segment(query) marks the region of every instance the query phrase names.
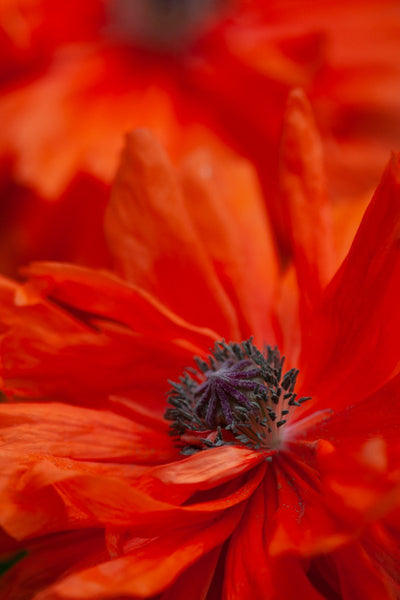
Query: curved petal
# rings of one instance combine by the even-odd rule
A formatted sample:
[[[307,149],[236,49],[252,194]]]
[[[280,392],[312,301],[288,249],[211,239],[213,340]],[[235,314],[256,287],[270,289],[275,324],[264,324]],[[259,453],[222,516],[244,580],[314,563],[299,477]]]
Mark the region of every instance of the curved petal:
[[[322,146],[310,106],[303,91],[297,88],[289,97],[285,118],[281,151],[281,185],[286,208],[288,227],[290,233],[299,287],[305,310],[309,311],[319,299],[323,288],[332,275],[335,264],[335,256],[333,244],[332,218],[325,183],[322,156]]]
[[[288,431],[293,438],[290,447],[307,461],[315,453],[321,480],[321,502],[325,502],[327,509],[338,519],[354,528],[361,527],[364,523],[386,514],[400,499],[400,483],[399,404],[396,400],[400,393],[400,373],[381,388],[359,403],[345,408],[335,413],[332,411],[302,432],[302,420],[298,421]]]
[[[304,458],[295,461],[288,455],[280,455],[274,460],[279,461],[275,470],[277,493],[278,494],[276,511],[271,517],[271,537],[269,543],[269,552],[273,557],[290,552],[307,556],[329,552],[351,540],[354,533],[354,527],[337,519],[324,503],[319,480],[319,473],[314,469],[303,462]]]
[[[326,291],[321,306],[316,313],[305,340],[301,361],[304,380],[304,389],[318,401],[318,408],[332,407],[337,410],[344,406],[360,401],[399,371],[398,341],[400,329],[400,312],[398,308],[398,284],[400,276],[400,248],[399,244],[400,226],[400,156],[394,155],[366,212],[356,237],[346,259]]]
[[[291,600],[296,597],[306,598],[310,600],[324,600],[311,584],[306,575],[307,563],[296,557],[277,557],[269,555],[268,549],[271,533],[270,520],[272,516],[268,513],[275,509],[271,500],[271,489],[269,484],[274,484],[273,479],[267,478],[258,488],[249,501],[244,514],[229,543],[229,548],[226,561],[226,569],[224,589],[224,600],[264,600],[268,589],[268,597],[272,600]]]
[[[249,163],[237,157],[229,155],[216,157],[205,150],[200,150],[188,157],[183,163],[180,172],[180,178],[183,190],[185,206],[205,251],[210,258],[219,280],[235,307],[239,319],[242,338],[247,338],[253,335],[257,344],[274,343],[271,320],[271,313],[278,275],[278,261],[262,199],[255,175]]]
[[[172,344],[178,338],[187,338],[187,346],[198,344],[200,348],[220,338],[219,334],[209,329],[197,327],[185,321],[162,304],[158,299],[134,284],[122,280],[111,273],[63,263],[37,262],[22,270],[23,274],[29,277],[29,282],[17,292],[17,305],[34,304],[42,296],[47,296],[80,311],[92,314],[93,318],[99,317],[109,319],[123,324],[144,335],[170,340]]]
[[[152,468],[137,483],[137,487],[158,499],[179,503],[185,500],[195,492],[216,488],[221,485],[236,478],[263,463],[264,458],[262,454],[242,447],[228,446],[223,446],[195,454],[185,459]]]
[[[208,593],[221,552],[221,546],[218,546],[203,556],[183,572],[172,585],[161,595],[161,600],[186,600],[189,598],[192,600],[206,600],[208,597]]]
[[[106,598],[113,598],[117,595],[132,595],[142,598],[151,597],[163,591],[182,571],[223,542],[231,533],[239,521],[243,509],[239,507],[225,511],[222,518],[210,523],[203,529],[176,530],[174,534],[152,540],[138,540],[129,550],[129,555],[100,564],[72,575],[55,584],[37,596],[34,600],[56,600],[60,599],[91,600]]]
[[[396,600],[400,595],[399,560],[398,543],[384,544],[382,539],[373,540],[374,544],[371,544],[370,533],[367,532],[362,541],[339,550],[334,554],[341,590],[341,597],[345,600],[374,600],[378,598],[384,598],[388,600]]]
[[[106,217],[106,234],[119,271],[125,278],[157,296],[170,308],[194,324],[214,328],[230,339],[237,339],[239,335],[238,323],[234,308],[220,282],[199,238],[195,227],[185,206],[176,175],[166,155],[157,141],[147,131],[138,130],[128,136],[120,167]]]
[[[162,414],[165,409],[165,394],[169,388],[168,380],[178,378],[186,366],[192,363],[193,355],[210,343],[211,333],[188,326],[181,320],[159,310],[156,304],[132,290],[119,287],[119,283],[94,273],[91,282],[98,284],[97,291],[104,292],[104,301],[95,302],[88,288],[81,282],[76,284],[65,282],[66,296],[72,300],[87,297],[88,308],[96,308],[111,316],[111,320],[83,312],[71,306],[68,310],[49,301],[38,298],[35,290],[27,290],[6,279],[0,279],[0,325],[2,332],[0,339],[1,357],[0,373],[3,380],[3,389],[6,393],[31,397],[55,396],[59,399],[88,404],[94,401],[106,403],[108,394],[135,394],[137,399]],[[122,293],[121,318],[125,318],[139,331],[134,331],[112,319],[117,316],[117,291]],[[132,298],[132,313],[137,306],[137,317],[126,317]],[[159,336],[149,334],[153,325]]]
[[[400,494],[399,447],[394,453],[380,436],[372,437],[362,443],[356,434],[355,441],[345,440],[336,447],[326,440],[303,443],[293,443],[290,454],[278,456],[279,468],[276,474],[279,488],[279,505],[274,516],[275,526],[270,549],[273,555],[291,551],[307,556],[330,552],[356,539],[367,525],[384,517],[399,503]]]
[[[265,596],[265,589],[271,590],[271,576],[266,555],[265,540],[265,512],[266,500],[264,494],[264,486],[262,482],[247,504],[246,510],[238,527],[234,533],[229,543],[225,569],[224,596],[227,600],[251,600],[262,600]]]
[[[172,501],[184,502],[191,495],[191,504],[180,506],[150,495],[139,489],[136,483],[145,468],[138,466],[104,462],[82,461],[39,453],[24,454],[3,450],[0,489],[2,507],[0,523],[7,533],[17,539],[60,531],[97,526],[120,527],[131,530],[133,535],[154,537],[166,533],[172,534],[178,521],[181,527],[188,527],[207,522],[231,507],[243,504],[260,483],[265,471],[265,466],[251,471],[238,480],[234,466],[231,476],[231,486],[218,488],[218,479],[216,483],[218,493],[204,497],[195,497],[197,489],[207,489],[206,481],[192,487],[184,493],[177,487],[180,498],[174,497],[173,485],[170,494]],[[229,477],[225,468],[224,481]]]
[[[164,432],[158,432],[141,425],[136,424],[129,419],[106,410],[96,410],[57,403],[27,404],[20,403],[16,404],[0,404],[0,438],[3,449],[10,450],[22,454],[40,454],[74,459],[80,461],[106,461],[111,464],[116,463],[156,464],[176,457],[177,451],[167,433],[167,425]]]
[[[49,536],[36,540],[24,542],[25,556],[10,570],[0,578],[0,593],[2,597],[14,600],[24,600],[35,597],[34,595],[70,570],[74,570],[94,561],[107,560],[107,553],[104,542],[104,533],[100,530],[83,530],[70,532]]]
[[[303,437],[310,440],[326,439],[336,447],[356,447],[372,438],[380,437],[387,442],[389,449],[394,453],[398,452],[399,440],[400,404],[397,400],[400,396],[400,373],[380,388],[357,403],[348,405],[337,411],[330,410],[330,414],[316,424],[305,429]],[[301,420],[293,426],[292,430],[295,434],[296,424],[298,427],[298,435],[301,436]]]

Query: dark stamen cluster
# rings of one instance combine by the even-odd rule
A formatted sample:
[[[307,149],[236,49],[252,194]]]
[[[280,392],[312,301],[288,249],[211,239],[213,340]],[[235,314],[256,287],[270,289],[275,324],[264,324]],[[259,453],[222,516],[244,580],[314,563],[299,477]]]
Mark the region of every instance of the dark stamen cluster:
[[[283,360],[277,348],[266,347],[264,354],[255,347],[250,339],[239,344],[235,343],[217,342],[212,353],[207,360],[195,358],[198,369],[189,368],[180,379],[178,383],[170,381],[172,388],[168,395],[168,401],[172,408],[167,409],[165,417],[171,422],[171,433],[183,448],[183,452],[189,454],[203,448],[213,447],[229,443],[239,443],[254,448],[272,448],[276,444],[277,430],[285,424],[292,407],[299,406],[309,398],[298,398],[294,390],[298,374],[298,369],[291,369],[282,376]]]

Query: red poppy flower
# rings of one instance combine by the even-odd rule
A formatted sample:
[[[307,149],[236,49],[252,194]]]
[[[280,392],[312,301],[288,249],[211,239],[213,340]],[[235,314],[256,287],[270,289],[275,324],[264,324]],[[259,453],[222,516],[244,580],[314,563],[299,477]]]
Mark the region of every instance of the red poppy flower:
[[[287,253],[290,247],[285,224],[285,211],[277,187],[277,150],[287,92],[294,86],[303,86],[313,103],[326,146],[330,193],[343,208],[343,199],[365,198],[376,185],[389,150],[398,147],[400,135],[397,122],[400,73],[395,57],[399,54],[400,24],[397,2],[318,2],[291,0],[275,2],[235,2],[222,13],[221,20],[185,41],[184,49],[154,47],[155,40],[166,42],[165,31],[177,37],[181,32],[181,19],[172,20],[158,37],[153,35],[171,3],[154,0],[134,3],[145,8],[142,20],[145,34],[138,27],[137,15],[128,10],[131,0],[88,0],[84,7],[75,0],[64,4],[62,20],[54,2],[47,0],[9,0],[1,10],[11,48],[21,45],[21,26],[27,34],[28,54],[33,62],[3,92],[0,109],[3,124],[0,133],[1,156],[12,162],[12,185],[3,190],[4,247],[0,255],[13,257],[11,264],[3,259],[2,272],[12,273],[16,264],[35,258],[71,260],[94,266],[108,266],[109,257],[101,239],[101,223],[108,193],[106,187],[114,175],[124,132],[141,125],[152,129],[174,157],[182,157],[187,150],[203,144],[221,149],[224,143],[252,161],[257,168],[276,236]],[[81,245],[72,241],[83,236],[64,235],[65,214],[68,220],[65,228],[73,230],[78,221],[85,224],[88,243]],[[190,16],[197,5],[213,7],[222,3],[205,0],[201,3],[181,2],[182,10]],[[87,198],[97,197],[96,205],[87,209]],[[197,24],[205,17],[196,13]],[[47,202],[44,198],[57,198],[57,202]]]
[[[314,129],[298,96],[288,117],[281,173],[291,217],[287,224],[295,246],[294,268],[280,276],[262,201],[250,171],[240,161],[221,163],[200,152],[190,157],[176,171],[160,147],[145,130],[129,136],[107,214],[106,233],[116,266],[115,274],[66,264],[34,263],[25,272],[29,282],[22,286],[5,279],[1,281],[2,388],[10,400],[0,406],[2,450],[0,484],[3,559],[15,563],[1,579],[2,594],[10,599],[191,598],[311,598],[395,598],[399,596],[399,412],[398,309],[400,194],[399,156],[393,156],[345,260],[325,290],[331,267],[329,207],[324,198]],[[297,135],[308,131],[306,153]],[[168,389],[170,405],[164,420]],[[284,366],[278,347],[287,356]]]

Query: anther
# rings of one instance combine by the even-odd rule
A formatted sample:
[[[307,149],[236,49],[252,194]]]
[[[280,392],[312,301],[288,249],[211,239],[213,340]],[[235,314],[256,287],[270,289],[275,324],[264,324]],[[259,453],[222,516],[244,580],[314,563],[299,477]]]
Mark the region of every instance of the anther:
[[[302,397],[297,400],[294,389],[299,371],[292,368],[281,377],[284,360],[277,348],[266,347],[263,353],[249,339],[240,344],[236,343],[217,342],[207,360],[196,357],[195,362],[198,369],[189,367],[178,382],[170,382],[171,389],[168,395],[168,402],[174,408],[168,408],[165,415],[166,419],[171,421],[170,430],[184,454],[191,454],[199,450],[220,446],[224,444],[241,444],[254,449],[270,449],[277,446],[279,439],[278,430],[285,425],[293,407],[300,406],[311,397]]]

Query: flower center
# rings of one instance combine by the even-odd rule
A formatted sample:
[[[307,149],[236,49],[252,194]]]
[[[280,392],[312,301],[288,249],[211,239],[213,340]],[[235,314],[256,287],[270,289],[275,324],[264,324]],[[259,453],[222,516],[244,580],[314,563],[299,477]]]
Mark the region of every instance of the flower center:
[[[294,390],[299,370],[293,368],[282,375],[284,359],[276,348],[266,347],[264,353],[257,349],[250,339],[239,344],[235,343],[217,342],[212,353],[206,361],[196,357],[195,361],[198,368],[188,368],[178,382],[170,382],[172,387],[168,395],[168,402],[173,407],[166,410],[165,418],[171,422],[170,433],[176,439],[184,454],[191,454],[196,451],[226,444],[241,444],[254,449],[273,449],[279,445],[279,430],[286,422],[291,412],[310,398],[306,397],[298,398]]]

